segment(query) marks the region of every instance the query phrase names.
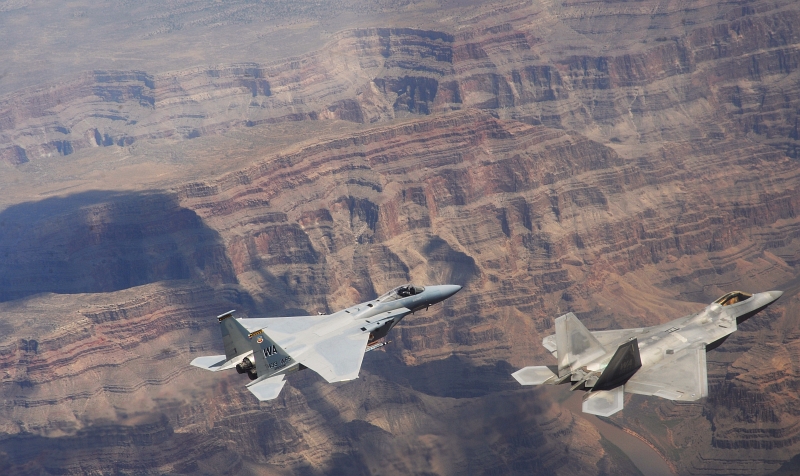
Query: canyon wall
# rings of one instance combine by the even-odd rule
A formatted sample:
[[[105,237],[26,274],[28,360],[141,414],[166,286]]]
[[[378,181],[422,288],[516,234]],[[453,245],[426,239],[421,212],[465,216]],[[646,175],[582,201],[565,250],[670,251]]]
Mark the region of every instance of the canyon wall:
[[[591,31],[583,31],[581,23],[570,17],[580,11],[580,7],[564,8],[564,24],[552,25],[539,5],[513,13],[496,13],[500,18],[473,22],[468,30],[459,34],[407,28],[379,28],[344,31],[336,35],[322,50],[270,64],[251,63],[197,68],[158,74],[139,71],[93,71],[74,81],[20,91],[0,99],[0,156],[13,165],[48,155],[67,155],[87,147],[127,146],[138,140],[189,139],[234,128],[291,121],[342,120],[368,124],[418,114],[428,115],[471,107],[490,110],[500,117],[580,131],[599,141],[623,144],[657,144],[664,141],[718,140],[739,136],[775,147],[795,158],[798,137],[797,122],[798,31],[794,27],[800,15],[789,1],[762,8],[709,5],[699,9],[711,17],[701,21],[679,2],[663,14],[681,25],[681,36],[660,36],[647,30],[631,32],[616,41],[637,37],[639,41],[606,47],[606,54],[595,54]],[[541,37],[550,32],[563,42]],[[560,31],[569,25],[571,34]]]
[[[349,29],[335,34],[323,49],[278,62],[208,66],[169,72],[93,71],[76,80],[18,91],[0,99],[0,183],[7,206],[0,212],[0,371],[0,469],[8,473],[407,474],[412,473],[629,474],[631,462],[588,423],[539,390],[519,387],[508,375],[520,366],[552,362],[540,340],[553,332],[553,318],[572,310],[593,330],[654,325],[696,311],[726,291],[785,289],[782,301],[749,321],[709,357],[709,398],[688,405],[630,395],[615,422],[645,438],[683,474],[762,474],[793,471],[800,443],[796,394],[800,361],[797,315],[800,168],[796,159],[798,8],[791,2],[568,2],[475,6],[440,30],[402,27]],[[464,285],[452,300],[405,318],[382,351],[368,353],[359,380],[331,386],[310,371],[292,375],[278,400],[260,404],[246,391],[242,375],[210,375],[187,365],[196,356],[222,351],[215,316],[232,308],[242,317],[310,314],[333,311],[406,282]],[[234,144],[235,161],[207,144]],[[269,143],[278,130],[293,145]],[[178,157],[174,168],[161,155]]]

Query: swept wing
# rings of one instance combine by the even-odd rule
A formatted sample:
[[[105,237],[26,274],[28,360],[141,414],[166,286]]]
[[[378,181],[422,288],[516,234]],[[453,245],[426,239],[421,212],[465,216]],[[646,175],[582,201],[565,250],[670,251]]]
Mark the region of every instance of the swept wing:
[[[706,352],[704,343],[675,352],[676,353],[667,356],[657,364],[641,369],[625,383],[624,388],[625,392],[643,395],[652,395],[671,400],[684,401],[695,401],[708,395]]]

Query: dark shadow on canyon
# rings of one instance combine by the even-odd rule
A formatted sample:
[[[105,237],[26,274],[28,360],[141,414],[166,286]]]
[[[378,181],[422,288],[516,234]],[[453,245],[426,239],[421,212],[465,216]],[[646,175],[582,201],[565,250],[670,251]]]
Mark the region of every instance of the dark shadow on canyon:
[[[465,358],[453,355],[445,359],[433,361],[414,366],[408,366],[387,352],[372,352],[365,356],[363,368],[369,372],[377,374],[400,385],[409,387],[418,392],[438,397],[459,398],[476,398],[499,392],[520,389],[519,384],[510,376],[515,370],[507,361],[498,361],[490,365],[474,365]]]
[[[130,192],[90,191],[62,197],[57,197],[14,205],[0,212],[0,302],[46,292],[67,294],[108,292],[159,281],[181,279],[200,280],[212,285],[236,283],[236,277],[219,234],[207,226],[194,211],[181,207],[176,197],[162,192]]]
[[[465,286],[473,279],[480,275],[480,270],[476,264],[474,259],[462,252],[457,251],[452,248],[449,243],[437,236],[433,236],[422,249],[421,252],[427,259],[429,266],[434,269],[440,269],[445,272],[441,284],[453,284]]]

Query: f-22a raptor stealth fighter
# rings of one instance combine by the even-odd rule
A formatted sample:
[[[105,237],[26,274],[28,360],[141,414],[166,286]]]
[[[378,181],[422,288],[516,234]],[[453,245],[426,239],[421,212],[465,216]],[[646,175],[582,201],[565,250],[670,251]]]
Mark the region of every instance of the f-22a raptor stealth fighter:
[[[285,383],[284,376],[289,373],[308,368],[315,371],[330,383],[357,379],[365,353],[385,345],[386,341],[381,341],[394,326],[407,315],[449,298],[461,289],[459,285],[416,286],[411,284],[398,287],[374,300],[358,304],[329,315],[240,319],[233,317],[233,310],[218,316],[226,355],[196,357],[190,365],[212,371],[235,369],[240,373],[247,373],[251,381],[246,387],[261,401],[277,398]]]
[[[555,319],[556,334],[543,338],[543,344],[558,361],[557,366],[529,366],[511,374],[521,385],[530,385],[572,383],[571,390],[586,390],[582,405],[583,412],[603,416],[609,416],[623,409],[623,392],[656,396],[675,401],[695,401],[708,395],[706,352],[719,346],[743,322],[773,303],[783,294],[780,290],[753,294],[736,291],[724,295],[698,313],[653,327],[589,332],[571,312]]]

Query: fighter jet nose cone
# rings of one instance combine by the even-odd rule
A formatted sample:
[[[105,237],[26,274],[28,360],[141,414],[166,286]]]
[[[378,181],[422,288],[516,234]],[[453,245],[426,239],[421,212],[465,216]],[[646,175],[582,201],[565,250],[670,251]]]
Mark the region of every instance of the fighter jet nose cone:
[[[771,297],[773,301],[774,301],[781,297],[783,293],[782,291],[776,290],[774,291],[769,291],[768,293]]]
[[[462,286],[456,285],[440,285],[436,286],[437,292],[441,299],[446,299],[452,296],[462,289]]]
[[[456,285],[445,285],[443,287],[448,297],[449,297],[455,294],[462,289],[462,286]]]

